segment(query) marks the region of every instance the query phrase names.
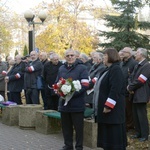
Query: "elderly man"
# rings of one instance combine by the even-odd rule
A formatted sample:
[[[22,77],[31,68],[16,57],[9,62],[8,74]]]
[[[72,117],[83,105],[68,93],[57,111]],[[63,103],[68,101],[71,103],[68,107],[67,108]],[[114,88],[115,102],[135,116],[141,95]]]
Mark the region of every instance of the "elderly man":
[[[90,82],[89,87],[89,89],[90,91],[93,87],[96,81],[100,74],[104,71],[105,67],[103,63],[103,54],[99,52],[95,52],[93,55],[93,61],[94,65],[92,65],[92,66],[88,73],[89,73]],[[92,109],[93,105],[93,97],[94,91],[90,92],[87,91],[85,98],[86,105],[88,106],[89,105]]]
[[[89,61],[89,58],[85,53],[81,53],[79,57],[79,58],[87,68],[88,72],[90,70],[92,65],[91,65]]]
[[[59,61],[59,55],[55,53],[54,53],[50,55],[50,60],[52,61],[50,61],[44,65],[43,74],[43,75],[45,82],[45,92],[46,100],[48,101],[46,101],[44,109],[47,109],[58,110],[58,99],[59,99],[58,95],[55,94],[52,88],[52,86],[55,82],[58,72],[59,67],[63,64]]]
[[[64,139],[64,142],[65,146],[61,149],[64,150],[73,150],[73,129],[75,129],[76,138],[76,142],[75,146],[76,150],[83,150],[83,125],[84,111],[85,107],[84,96],[89,84],[88,76],[88,72],[86,66],[85,66],[81,63],[82,62],[77,60],[76,53],[74,50],[70,49],[68,49],[67,51],[66,49],[65,55],[66,63],[60,67],[58,72],[57,81],[61,78],[68,79],[68,78],[72,78],[72,80],[79,80],[82,86],[80,91],[76,91],[68,103],[65,106],[65,100],[61,99],[60,100],[58,109],[61,113],[62,130]]]
[[[120,55],[122,60],[121,64],[120,64],[125,78],[126,86],[128,85],[128,79],[134,68],[134,67],[137,63],[137,60],[136,62],[132,55],[133,53],[131,48],[130,47],[126,47],[124,48],[120,51],[118,52],[122,55]],[[132,108],[132,102],[129,96],[129,92],[126,90],[125,96],[126,98],[126,130],[128,131],[132,129],[134,129],[133,117]]]
[[[7,76],[5,78],[5,82],[8,82],[9,98],[9,100],[17,103],[18,104],[22,104],[21,97],[21,92],[23,88],[24,79],[22,69],[22,62],[21,57],[20,55],[16,55],[15,58],[15,63],[7,74]]]
[[[136,65],[131,76],[129,85],[127,87],[128,91],[132,94],[133,94],[133,115],[134,119],[135,129],[137,133],[132,137],[135,138],[139,138],[139,141],[143,142],[144,141],[148,140],[149,131],[149,127],[147,115],[147,102],[149,101],[150,93],[149,81],[150,77],[150,64],[146,58],[147,58],[147,50],[143,48],[138,48],[136,53],[135,56],[135,60],[139,61],[138,62],[138,65]]]
[[[44,72],[43,68],[44,70],[44,66],[47,62],[48,64],[47,53],[46,52],[42,52],[39,54],[39,58],[42,63],[43,67],[41,77],[43,85],[43,87],[44,88],[40,89],[43,102],[44,108],[45,111],[47,108],[47,99],[45,93],[45,84],[46,86],[45,81],[43,77],[43,70]]]
[[[2,58],[0,54],[0,73],[1,71],[0,76],[0,96],[1,94],[4,98],[5,96],[5,91],[4,93],[5,89],[5,83],[4,79],[6,74],[7,68],[7,67],[6,63],[2,62]]]
[[[24,88],[26,91],[26,103],[29,104],[39,104],[39,91],[37,87],[37,80],[38,76],[41,76],[42,66],[42,64],[38,58],[38,53],[35,51],[31,51],[30,56],[31,61],[30,63],[26,63],[26,66],[24,72],[25,72],[24,75]]]

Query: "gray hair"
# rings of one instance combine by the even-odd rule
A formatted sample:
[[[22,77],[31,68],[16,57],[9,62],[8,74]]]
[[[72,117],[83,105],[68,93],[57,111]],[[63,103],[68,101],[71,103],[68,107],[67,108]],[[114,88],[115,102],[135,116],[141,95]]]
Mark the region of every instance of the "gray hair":
[[[55,53],[54,53],[49,56],[50,60],[54,58],[58,58],[59,60],[59,55]]]
[[[80,56],[80,51],[78,50],[74,50],[77,57]]]
[[[81,57],[87,61],[89,60],[89,58],[85,53],[81,53],[80,56]]]
[[[64,54],[66,56],[67,53],[71,51],[74,53],[75,56],[76,54],[75,50],[71,49],[67,49]]]
[[[103,60],[103,53],[99,52],[97,52],[98,56],[101,61]]]
[[[145,58],[149,57],[148,56],[147,49],[143,48],[138,48],[137,51],[138,49],[141,53],[141,55]]]

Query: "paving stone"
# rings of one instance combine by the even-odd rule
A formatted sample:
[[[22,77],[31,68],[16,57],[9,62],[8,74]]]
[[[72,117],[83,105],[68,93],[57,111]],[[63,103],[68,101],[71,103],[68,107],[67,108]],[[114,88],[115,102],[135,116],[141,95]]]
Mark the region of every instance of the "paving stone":
[[[8,126],[4,124],[3,125],[1,119],[0,121],[0,150],[59,150],[64,144],[63,145],[63,140],[62,133],[46,135],[38,133],[34,130],[23,130],[16,126]],[[101,149],[92,149],[84,146],[84,150],[103,150]]]

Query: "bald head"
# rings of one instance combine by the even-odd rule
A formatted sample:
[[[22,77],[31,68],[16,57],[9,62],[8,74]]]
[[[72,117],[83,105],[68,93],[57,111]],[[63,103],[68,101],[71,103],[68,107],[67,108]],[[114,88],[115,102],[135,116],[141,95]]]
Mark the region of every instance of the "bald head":
[[[31,61],[34,61],[38,59],[38,53],[35,51],[31,51],[30,55]]]
[[[132,49],[130,47],[126,47],[122,49],[123,54],[124,53],[127,53],[131,55],[132,55]]]
[[[21,55],[16,55],[15,58],[15,63],[18,64],[21,62]]]
[[[45,52],[41,52],[39,56],[40,61],[45,61],[47,58],[47,53]]]
[[[132,57],[133,53],[131,48],[129,47],[124,47],[121,51],[122,55],[122,59],[123,61],[127,61],[128,59]]]

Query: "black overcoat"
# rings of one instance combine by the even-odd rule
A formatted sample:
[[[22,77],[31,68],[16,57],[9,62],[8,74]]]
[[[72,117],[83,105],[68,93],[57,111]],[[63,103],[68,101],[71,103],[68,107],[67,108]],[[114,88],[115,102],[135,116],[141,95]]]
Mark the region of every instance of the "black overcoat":
[[[24,82],[24,75],[22,71],[22,62],[18,64],[15,64],[11,69],[7,75],[9,78],[8,87],[8,91],[13,92],[21,92],[23,88]],[[20,75],[18,79],[16,76],[18,74]]]
[[[119,63],[113,63],[110,67],[105,70],[108,71],[104,77],[103,78],[100,85],[99,90],[98,107],[97,118],[97,122],[99,123],[116,124],[120,124],[125,122],[125,80],[121,69]],[[105,104],[108,98],[113,100],[117,103],[116,104],[112,109],[110,113],[103,113],[103,110],[105,106]]]

